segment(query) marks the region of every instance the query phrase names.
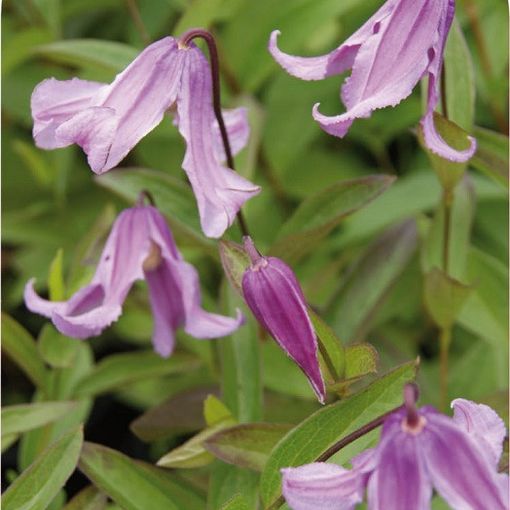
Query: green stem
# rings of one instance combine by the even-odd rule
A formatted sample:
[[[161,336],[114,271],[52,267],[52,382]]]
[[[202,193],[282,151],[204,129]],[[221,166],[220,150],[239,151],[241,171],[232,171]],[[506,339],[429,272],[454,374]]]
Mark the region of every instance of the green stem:
[[[449,350],[451,342],[451,327],[445,327],[440,330],[440,336],[439,340],[440,344],[440,409],[444,411],[447,407],[448,399],[448,366]]]
[[[444,225],[443,233],[442,260],[443,271],[448,275],[449,269],[449,257],[450,245],[451,223],[451,207],[453,198],[451,190],[445,188],[443,191],[442,201],[443,205],[443,211],[444,215],[443,219]]]
[[[150,42],[150,37],[142,19],[136,0],[125,0],[129,13],[144,45],[148,45],[151,41]]]

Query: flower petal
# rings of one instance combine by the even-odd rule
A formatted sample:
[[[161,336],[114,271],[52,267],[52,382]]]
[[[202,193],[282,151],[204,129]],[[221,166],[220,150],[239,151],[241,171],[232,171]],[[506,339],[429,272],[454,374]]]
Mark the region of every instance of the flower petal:
[[[455,0],[448,0],[443,2],[442,8],[442,16],[439,28],[439,36],[433,48],[433,58],[429,68],[428,98],[427,107],[427,112],[421,122],[426,146],[433,152],[443,158],[456,162],[466,162],[473,156],[476,151],[476,140],[472,137],[468,137],[470,143],[470,147],[464,150],[457,150],[449,146],[442,138],[436,130],[433,117],[433,113],[438,103],[440,95],[440,76],[442,69],[444,51],[447,37],[453,20],[455,8]]]
[[[160,247],[163,263],[153,276],[146,272],[151,289],[151,302],[158,297],[164,299],[164,303],[153,307],[157,320],[164,321],[174,329],[182,324],[187,333],[199,339],[208,339],[222,337],[230,334],[237,329],[245,320],[239,310],[236,319],[208,312],[201,308],[201,301],[200,286],[197,271],[192,265],[184,261],[178,251],[170,231],[164,219],[154,207],[146,207],[151,240]],[[159,284],[159,293],[156,287],[156,278],[164,276],[165,287]],[[160,345],[159,340],[155,337],[154,342]]]
[[[234,155],[241,151],[248,143],[250,132],[250,128],[247,117],[247,110],[243,107],[227,110],[222,111],[223,116],[232,153]],[[222,140],[219,127],[216,118],[214,121],[214,140],[216,157],[218,161],[225,162],[225,151]]]
[[[87,155],[89,165],[94,172],[99,174],[103,172],[111,150],[118,126],[119,120],[113,109],[101,107],[91,107],[82,111],[60,125],[55,131],[55,138],[64,145],[68,145],[75,143],[81,147]]]
[[[454,410],[454,414],[453,418],[454,422],[470,434],[474,435],[477,441],[486,443],[484,450],[488,453],[492,463],[497,466],[503,450],[503,442],[506,435],[506,428],[504,422],[493,409],[486,405],[459,398],[452,401],[451,406]]]
[[[325,116],[318,111],[318,105],[314,106],[313,116],[323,129],[330,134],[341,137],[345,135],[354,119],[369,117],[373,110],[396,105],[408,97],[429,66],[429,50],[437,37],[437,28],[440,20],[441,10],[439,5],[443,0],[424,0],[417,9],[414,0],[400,0],[390,14],[378,23],[377,29],[361,46],[354,61],[352,75],[347,79],[342,88],[342,99],[348,110],[343,114],[331,117]]]
[[[268,47],[269,51],[273,57],[289,74],[304,80],[319,80],[334,75],[338,74],[352,67],[354,60],[359,49],[365,40],[378,30],[378,26],[381,21],[390,14],[394,7],[396,0],[388,1],[358,30],[341,45],[329,53],[318,57],[300,57],[288,55],[280,50],[277,45],[277,39],[280,34],[280,30],[275,30],[271,33]]]
[[[66,141],[55,138],[55,131],[58,126],[91,105],[91,99],[101,90],[108,86],[102,83],[82,80],[75,78],[63,81],[51,78],[43,81],[36,86],[31,97],[31,111],[34,122],[33,135],[37,146],[44,149],[52,149],[69,145],[72,141]]]
[[[352,510],[357,503],[361,502],[363,491],[356,472],[345,469],[335,464],[323,463],[313,463],[299,467],[282,469],[283,480],[282,484],[284,497],[292,510]]]
[[[56,311],[64,311],[68,302],[62,301],[51,301],[41,298],[35,291],[34,287],[35,279],[33,278],[26,283],[24,290],[24,301],[27,308],[32,312],[37,313],[51,319],[53,313]]]
[[[420,453],[416,437],[400,430],[400,424],[396,423],[390,430],[383,431],[381,442],[378,448],[379,452],[378,465],[371,476],[368,483],[368,502],[370,510],[429,510],[432,490]]]
[[[259,266],[247,269],[243,276],[242,283],[243,294],[248,305],[258,320],[273,337],[288,356],[296,362],[308,378],[320,401],[324,403],[325,393],[324,382],[320,371],[317,352],[318,348],[315,332],[307,312],[306,302],[299,284],[291,269],[279,259],[272,257],[268,257],[263,260]]]
[[[179,131],[186,141],[187,146],[183,167],[187,174],[197,200],[202,228],[207,236],[217,238],[232,224],[238,211],[245,201],[258,193],[261,189],[220,163],[215,152],[214,119],[212,104],[210,69],[207,61],[198,48],[191,46],[190,48],[181,50],[186,56],[183,72],[181,88],[177,102]]]
[[[477,443],[474,437],[461,429],[452,419],[437,413],[426,413],[427,425],[419,436],[420,446],[431,481],[438,492],[454,510],[483,510],[487,509],[496,510],[503,510],[508,509],[508,490],[504,479],[497,472],[494,466],[483,452],[484,443]]]

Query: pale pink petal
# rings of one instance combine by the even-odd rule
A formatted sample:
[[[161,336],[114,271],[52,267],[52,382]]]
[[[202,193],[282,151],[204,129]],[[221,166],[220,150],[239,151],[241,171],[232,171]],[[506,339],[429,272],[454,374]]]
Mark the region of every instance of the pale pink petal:
[[[363,490],[356,472],[345,469],[335,464],[323,463],[313,463],[295,468],[286,468],[281,470],[283,476],[282,483],[283,494],[288,504],[292,510],[353,510],[356,504],[362,501]]]
[[[497,466],[503,450],[503,442],[506,435],[506,428],[504,422],[493,409],[486,405],[459,398],[452,401],[451,406],[454,410],[454,414],[453,418],[454,422],[476,438],[476,441],[483,442],[486,446],[484,449],[488,454],[494,466]]]
[[[457,150],[451,147],[444,141],[435,128],[433,113],[438,103],[440,95],[440,77],[442,69],[444,51],[447,38],[454,17],[455,5],[455,0],[447,0],[442,2],[442,16],[438,31],[438,37],[434,45],[431,53],[433,57],[428,69],[429,73],[428,96],[427,111],[421,122],[426,146],[434,153],[446,159],[456,162],[464,162],[469,160],[473,156],[476,151],[476,140],[472,137],[468,137],[471,146],[464,150]]]
[[[234,220],[237,212],[246,200],[259,193],[260,188],[221,164],[217,157],[213,133],[214,117],[212,105],[210,69],[207,60],[197,47],[192,47],[181,50],[186,56],[182,77],[181,87],[177,101],[179,130],[187,144],[183,167],[187,174],[196,197],[203,231],[207,236],[216,238],[221,236]]]
[[[63,147],[72,143],[72,141],[65,141],[55,137],[55,131],[59,125],[68,120],[73,116],[90,106],[92,98],[107,85],[102,83],[82,80],[75,78],[70,80],[62,81],[51,78],[43,81],[36,86],[31,97],[31,111],[34,122],[33,133],[36,145],[41,148],[48,149]]]
[[[241,151],[248,143],[250,132],[250,128],[247,117],[247,110],[243,107],[223,111],[222,113],[226,128],[232,154],[235,155]],[[218,161],[225,162],[225,151],[217,121],[214,119],[214,140],[216,157]]]

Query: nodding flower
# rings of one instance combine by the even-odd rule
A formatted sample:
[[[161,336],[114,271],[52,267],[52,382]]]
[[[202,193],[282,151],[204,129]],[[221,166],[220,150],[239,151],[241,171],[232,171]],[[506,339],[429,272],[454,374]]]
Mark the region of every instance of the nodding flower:
[[[277,46],[278,30],[272,32],[269,43],[269,50],[273,57],[289,74],[304,80],[320,80],[352,69],[351,75],[342,86],[341,98],[347,109],[345,113],[334,116],[326,116],[319,111],[319,102],[313,108],[313,116],[323,130],[332,135],[344,137],[355,119],[369,117],[374,110],[390,106],[395,106],[410,95],[413,89],[424,76],[428,75],[428,96],[426,113],[421,122],[426,146],[433,152],[451,161],[465,162],[476,152],[476,140],[470,136],[470,148],[463,150],[457,150],[449,146],[436,131],[432,114],[440,98],[440,78],[446,41],[455,12],[455,0],[387,0],[377,12],[359,29],[337,48],[325,55],[314,57],[295,57],[282,52]]]
[[[172,37],[166,37],[145,48],[135,60],[109,84],[74,79],[62,81],[51,78],[43,81],[34,89],[31,100],[32,117],[34,121],[33,134],[37,146],[44,149],[53,149],[78,144],[87,155],[89,165],[96,174],[101,174],[118,165],[137,143],[163,120],[165,113],[174,114],[174,121],[187,145],[183,166],[196,196],[203,232],[210,237],[219,238],[233,222],[236,214],[244,202],[259,192],[260,188],[224,165],[225,158],[219,127],[214,116],[210,65],[201,50],[192,43],[185,47]],[[238,152],[246,145],[249,135],[249,128],[244,107],[225,112],[226,127],[233,152]]]
[[[69,300],[56,302],[46,300],[37,295],[33,287],[34,280],[30,280],[25,287],[24,299],[29,310],[50,318],[58,330],[67,336],[83,339],[98,335],[120,317],[124,300],[136,280],[146,280],[154,321],[152,341],[155,349],[161,356],[166,357],[172,353],[175,344],[174,333],[181,326],[191,336],[202,339],[216,338],[230,334],[243,323],[244,318],[238,310],[236,319],[211,313],[202,309],[200,288],[197,270],[184,260],[178,250],[169,227],[160,212],[153,206],[140,205],[123,211],[115,221],[90,284],[77,291]]]

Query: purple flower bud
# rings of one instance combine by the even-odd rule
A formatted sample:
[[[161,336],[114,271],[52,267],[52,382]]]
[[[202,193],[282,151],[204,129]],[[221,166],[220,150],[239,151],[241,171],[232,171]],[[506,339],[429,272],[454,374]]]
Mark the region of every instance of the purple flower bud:
[[[307,305],[301,288],[293,272],[284,262],[277,258],[261,256],[256,249],[250,237],[244,237],[244,245],[252,263],[243,275],[242,284],[243,294],[248,305],[257,319],[278,343],[288,356],[296,362],[308,378],[320,402],[324,404],[325,388],[319,366],[317,352],[318,346],[315,332],[307,312]]]

